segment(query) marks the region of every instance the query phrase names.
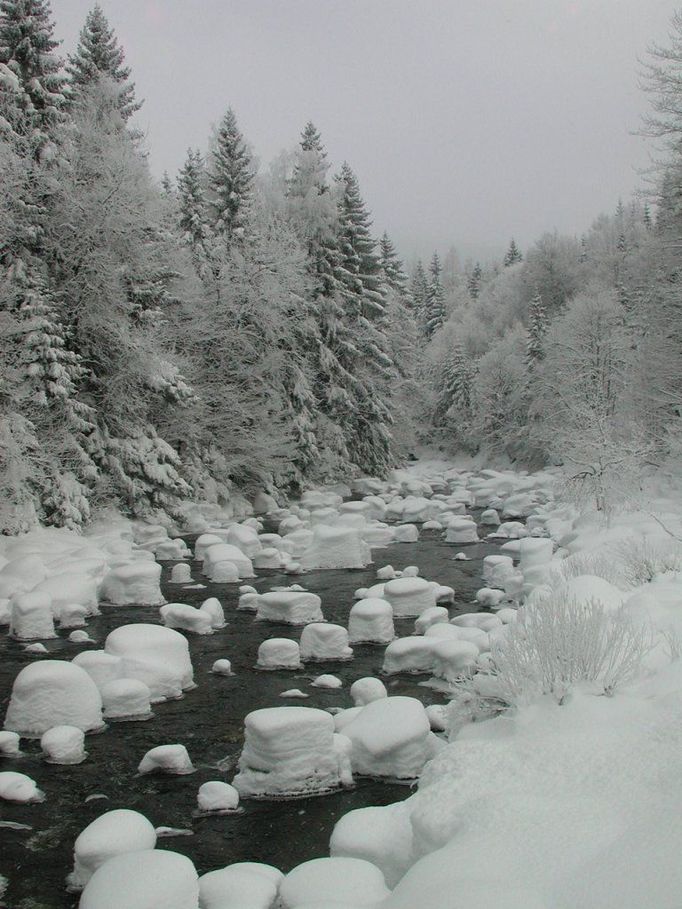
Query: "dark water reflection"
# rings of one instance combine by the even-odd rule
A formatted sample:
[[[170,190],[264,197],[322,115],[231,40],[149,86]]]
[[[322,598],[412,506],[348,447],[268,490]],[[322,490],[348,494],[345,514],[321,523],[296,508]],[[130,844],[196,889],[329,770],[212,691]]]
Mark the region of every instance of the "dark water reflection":
[[[299,638],[301,628],[256,622],[252,613],[237,612],[238,585],[210,584],[201,577],[198,563],[192,564],[194,582],[206,583],[206,589],[192,590],[166,583],[172,564],[164,563],[162,587],[167,600],[199,605],[208,596],[218,596],[225,610],[227,627],[210,636],[188,635],[197,686],[182,699],[154,706],[155,717],[147,722],[112,724],[103,734],[86,737],[87,762],[74,767],[44,764],[38,742],[22,742],[26,755],[18,760],[2,760],[0,769],[19,771],[33,777],[47,795],[44,804],[23,806],[0,801],[0,820],[30,825],[32,830],[0,829],[0,873],[11,881],[4,904],[12,909],[65,909],[76,906],[79,898],[64,891],[64,878],[71,869],[73,841],[87,824],[106,810],[125,807],[143,812],[154,825],[193,830],[193,835],[161,839],[158,845],[189,855],[200,873],[234,862],[250,860],[271,863],[285,871],[305,860],[327,854],[330,832],[341,814],[358,807],[387,804],[409,796],[410,787],[364,780],[356,788],[322,797],[288,801],[243,801],[243,814],[195,817],[197,788],[211,779],[232,780],[233,769],[217,769],[235,764],[242,746],[244,715],[259,707],[295,704],[318,707],[352,706],[348,690],[354,679],[379,673],[384,648],[358,645],[352,662],[310,664],[302,671],[259,672],[253,669],[258,645],[269,636]],[[389,563],[398,569],[415,563],[424,577],[456,588],[456,602],[451,615],[476,609],[471,602],[480,582],[481,559],[498,548],[485,543],[463,547],[443,543],[438,533],[424,532],[419,543],[394,545],[374,552],[375,564],[366,570],[312,571],[296,579],[274,571],[260,571],[253,585],[261,592],[297,581],[320,596],[326,620],[346,625],[355,589],[376,583],[376,568]],[[136,776],[136,767],[147,749],[172,742],[185,744],[197,771],[190,776]],[[89,621],[87,631],[100,647],[108,631],[129,622],[159,622],[158,607],[102,607],[102,615]],[[0,635],[0,687],[3,717],[13,680],[22,666],[35,660],[5,634]],[[393,677],[386,681],[391,694],[418,696],[425,704],[445,702],[441,694],[418,685],[419,677]],[[45,644],[56,658],[70,659],[85,646],[68,642],[65,635]],[[343,679],[343,690],[310,688],[310,681],[325,671]],[[223,677],[209,673],[213,662],[222,656],[231,660],[235,676]],[[280,699],[280,692],[299,687],[311,696],[306,700]],[[399,635],[412,633],[414,620],[399,620],[395,626]],[[454,553],[464,548],[472,561],[453,561]]]

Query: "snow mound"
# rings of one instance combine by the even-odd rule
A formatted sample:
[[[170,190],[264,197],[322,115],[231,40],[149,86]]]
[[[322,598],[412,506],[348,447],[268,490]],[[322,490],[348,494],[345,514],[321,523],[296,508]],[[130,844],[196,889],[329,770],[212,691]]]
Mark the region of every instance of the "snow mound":
[[[11,771],[2,771],[0,774],[0,799],[22,803],[41,802],[45,799],[44,793],[39,789],[34,781],[26,775]]]
[[[353,650],[348,644],[348,633],[343,626],[329,623],[311,623],[306,626],[301,633],[300,646],[301,659],[304,661],[349,660],[353,658]]]
[[[239,800],[239,792],[231,785],[221,781],[208,781],[201,785],[198,791],[197,798],[198,807],[201,811],[210,812],[225,812],[234,811],[238,808]]]
[[[150,690],[153,701],[179,697],[184,690],[194,687],[192,667],[187,639],[175,630],[145,623],[120,626],[106,637],[105,648],[106,652],[121,659],[121,675],[128,678],[134,678],[145,683]]]
[[[15,679],[5,720],[5,728],[27,737],[38,737],[55,725],[75,726],[85,732],[98,730],[103,727],[101,698],[98,688],[85,670],[72,663],[56,660],[43,660],[23,668]]]
[[[20,743],[20,736],[16,733],[8,731],[0,731],[0,757],[11,758],[21,756]]]
[[[288,589],[288,590],[270,591],[257,597],[257,615],[258,619],[294,625],[304,625],[310,622],[318,622],[323,620],[320,597],[313,593]]]
[[[285,797],[309,795],[334,790],[341,784],[341,762],[334,736],[334,721],[330,714],[314,708],[294,706],[258,709],[245,717],[245,744],[239,759],[238,772],[232,783],[243,797]]]
[[[351,698],[357,707],[361,707],[371,702],[388,696],[386,687],[382,681],[374,677],[365,677],[355,681],[351,686],[350,691]]]
[[[416,637],[400,638],[390,643],[385,650],[382,671],[387,674],[393,674],[402,672],[413,673],[425,673],[431,671],[434,663],[433,648],[433,641],[426,636]]]
[[[338,689],[343,687],[343,682],[336,676],[329,674],[322,674],[314,679],[311,683],[311,686],[326,689]]]
[[[390,892],[386,886],[384,877],[379,868],[361,859],[337,857],[313,859],[297,866],[286,875],[279,888],[279,898],[282,909],[296,909],[312,904],[333,906],[338,904],[359,907],[372,907],[388,896]]]
[[[184,584],[191,583],[192,579],[191,570],[190,566],[185,563],[180,563],[173,566],[169,580],[169,583],[176,584]]]
[[[446,529],[445,541],[449,543],[462,544],[479,542],[479,539],[476,525],[474,521],[468,518],[462,517],[455,517],[450,520]]]
[[[108,720],[124,721],[131,720],[145,720],[152,717],[151,705],[151,691],[145,683],[137,679],[125,678],[116,678],[103,684],[101,688],[101,694],[104,706],[104,717]]]
[[[165,626],[169,628],[182,630],[201,635],[213,634],[211,615],[207,612],[187,604],[177,603],[171,603],[161,607],[160,614]]]
[[[413,838],[408,803],[398,802],[384,807],[369,807],[352,810],[341,817],[334,827],[330,841],[330,853],[332,857],[352,857],[368,861],[380,868],[389,887],[394,887],[412,861]]]
[[[215,574],[220,574],[222,570],[220,567],[223,562],[233,563],[236,568],[240,578],[251,578],[255,576],[251,560],[237,546],[222,542],[210,545],[204,554],[203,563],[203,573],[212,579]]]
[[[33,591],[28,593],[16,594],[10,599],[10,635],[21,641],[26,641],[53,638],[57,637],[54,628],[54,621],[52,609],[52,596],[46,592]]]
[[[127,809],[115,809],[101,815],[89,824],[78,836],[74,845],[74,867],[67,879],[70,890],[82,890],[97,869],[114,856],[140,850],[154,849],[157,837],[153,826],[146,817],[139,812]]]
[[[85,887],[80,900],[79,909],[162,909],[199,909],[199,889],[197,873],[191,860],[180,854],[165,850],[147,849],[113,856],[96,870]]]
[[[143,774],[158,772],[176,775],[184,775],[193,773],[194,769],[186,748],[180,744],[168,744],[154,747],[146,753],[138,766],[138,773]]]
[[[155,562],[137,561],[132,563],[113,569],[106,575],[102,584],[102,599],[115,605],[143,604],[148,605],[160,605],[165,602],[160,589],[161,566]]]
[[[259,645],[256,667],[260,669],[272,670],[279,669],[302,669],[300,650],[298,642],[283,638],[272,638],[264,641]]]
[[[436,605],[436,596],[434,588],[426,579],[418,577],[406,577],[389,581],[384,585],[383,596],[390,603],[395,618],[416,617],[426,610]]]
[[[350,643],[369,643],[384,644],[393,640],[395,636],[393,620],[393,610],[391,604],[383,598],[374,597],[360,599],[350,609],[348,627]]]
[[[437,624],[449,623],[449,613],[447,607],[438,606],[434,606],[425,610],[415,621],[415,630],[416,634],[423,635],[430,626]]]
[[[243,866],[252,863],[242,863],[213,871],[201,876],[199,881],[201,909],[271,909],[277,896],[278,882],[259,872]]]
[[[313,535],[308,547],[302,554],[300,559],[302,568],[306,570],[354,568],[364,568],[372,561],[369,547],[362,538],[359,531],[351,527],[322,525],[313,528]]]
[[[87,758],[87,753],[84,748],[84,732],[79,728],[69,725],[59,725],[51,728],[42,735],[40,742],[43,753],[48,763],[69,765],[82,763]]]

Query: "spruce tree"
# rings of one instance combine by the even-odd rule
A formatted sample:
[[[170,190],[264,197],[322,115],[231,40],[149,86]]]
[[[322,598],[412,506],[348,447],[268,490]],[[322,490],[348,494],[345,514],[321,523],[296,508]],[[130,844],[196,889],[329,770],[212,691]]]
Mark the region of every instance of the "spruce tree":
[[[425,304],[421,314],[422,329],[427,338],[431,338],[444,324],[446,315],[445,306],[445,297],[441,279],[442,268],[438,254],[434,253],[429,266],[429,278],[428,291]]]
[[[385,283],[399,296],[404,299],[408,296],[408,280],[404,270],[403,264],[398,256],[394,245],[385,231],[379,243],[379,262]]]
[[[470,297],[474,300],[478,298],[481,289],[483,272],[480,263],[477,261],[467,281],[467,287]]]
[[[193,251],[205,252],[205,245],[209,234],[207,219],[206,186],[206,172],[203,158],[199,150],[194,151],[190,148],[187,153],[185,163],[179,172],[177,180],[177,190],[180,214],[179,225],[183,241],[189,244]]]
[[[48,0],[0,0],[0,64],[4,64],[16,81],[12,90],[18,104],[18,121],[12,125],[20,134],[30,138],[32,155],[40,160],[53,157],[55,132],[63,117],[65,77],[61,70],[61,61],[54,53],[60,42],[53,38],[54,29]]]
[[[529,321],[527,333],[526,363],[529,368],[533,368],[535,364],[544,358],[543,340],[548,328],[548,317],[540,293],[536,293],[530,304],[529,313]]]
[[[125,55],[101,7],[97,3],[87,15],[75,53],[69,56],[66,70],[69,75],[72,88],[76,91],[98,79],[109,78],[116,85],[117,95],[117,106],[123,120],[127,121],[141,106],[142,102],[137,102],[135,98],[135,85],[130,81],[131,69],[124,65]]]
[[[218,128],[215,144],[210,157],[209,182],[211,192],[210,203],[213,219],[213,227],[217,235],[224,239],[228,245],[234,241],[244,241],[252,201],[254,177],[253,163],[242,134],[238,127],[236,116],[232,108],[228,108]]]
[[[465,355],[460,343],[456,342],[442,364],[438,381],[439,387],[438,396],[433,419],[435,426],[442,423],[448,411],[453,407],[457,410],[459,419],[466,418],[471,412],[473,382],[476,374],[475,366]]]
[[[429,288],[429,284],[422,261],[418,259],[410,284],[413,311],[417,320],[420,321],[426,306]]]
[[[515,242],[514,238],[512,238],[508,249],[503,261],[504,267],[508,267],[522,261],[523,257]]]

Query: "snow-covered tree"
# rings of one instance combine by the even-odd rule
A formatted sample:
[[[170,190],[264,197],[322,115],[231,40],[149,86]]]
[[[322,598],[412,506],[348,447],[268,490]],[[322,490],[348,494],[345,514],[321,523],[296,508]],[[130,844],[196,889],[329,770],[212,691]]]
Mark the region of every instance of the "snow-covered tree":
[[[410,285],[410,290],[412,301],[412,307],[416,317],[419,321],[426,306],[429,288],[428,279],[422,261],[418,260],[411,278]]]
[[[182,238],[192,249],[194,253],[206,255],[206,245],[210,235],[207,213],[206,188],[207,178],[204,160],[199,150],[189,148],[185,163],[179,172],[177,180],[177,189],[180,218],[179,223]]]
[[[479,262],[476,262],[467,279],[467,287],[470,297],[475,300],[478,296],[481,290],[483,275],[482,267]]]
[[[210,205],[212,213],[212,222],[214,231],[228,243],[244,240],[247,228],[252,201],[254,175],[253,162],[242,134],[239,129],[236,116],[232,108],[228,108],[218,128],[210,158],[209,167]]]
[[[532,300],[529,308],[529,312],[527,334],[527,348],[526,355],[529,368],[544,357],[543,342],[548,326],[548,318],[543,303],[541,295],[537,292]]]
[[[433,420],[436,425],[441,424],[445,419],[448,412],[453,408],[456,412],[456,419],[460,419],[470,417],[473,385],[476,374],[476,367],[465,354],[460,343],[455,342],[440,367],[438,379],[438,395]]]
[[[379,243],[379,256],[380,266],[385,283],[397,294],[403,298],[407,298],[408,294],[408,279],[402,262],[397,253],[394,244],[385,231]]]
[[[442,327],[446,317],[445,304],[445,296],[441,280],[442,268],[438,254],[434,253],[429,266],[428,290],[424,306],[420,314],[420,320],[424,334],[429,338]]]
[[[118,99],[117,106],[122,118],[126,121],[141,107],[142,103],[135,100],[135,85],[130,81],[131,71],[125,64],[125,55],[101,7],[97,3],[88,13],[79,37],[79,41],[75,53],[69,56],[66,70],[69,76],[72,90],[76,92],[83,86],[87,86],[97,79],[108,78],[115,84]]]
[[[34,157],[41,159],[52,158],[54,150],[53,136],[62,119],[65,102],[64,89],[65,77],[61,68],[61,61],[54,53],[60,43],[54,37],[54,25],[48,0],[0,0],[0,71],[4,73],[3,91],[10,90],[17,101],[20,120],[12,125],[22,134],[30,138]]]
[[[508,249],[505,255],[503,262],[504,267],[508,267],[522,261],[523,257],[513,237],[512,238]]]

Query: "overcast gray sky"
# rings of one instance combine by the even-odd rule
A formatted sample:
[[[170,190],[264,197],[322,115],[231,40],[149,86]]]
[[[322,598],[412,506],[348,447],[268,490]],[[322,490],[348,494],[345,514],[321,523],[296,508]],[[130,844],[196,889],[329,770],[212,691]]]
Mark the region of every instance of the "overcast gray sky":
[[[648,103],[638,86],[638,64],[652,40],[665,41],[676,0],[99,0],[126,51],[143,105],[140,123],[147,130],[153,171],[176,174],[189,145],[205,148],[210,126],[232,105],[245,135],[264,164],[282,149],[294,145],[307,119],[315,121],[335,166],[347,159],[358,175],[378,233],[388,229],[405,257],[455,245],[463,256],[502,252],[513,234],[524,249],[546,229],[580,234],[602,210],[612,210],[620,197],[627,199],[642,181],[637,171],[648,164],[649,143],[633,134]],[[72,50],[92,0],[53,0],[52,6],[64,52]]]

